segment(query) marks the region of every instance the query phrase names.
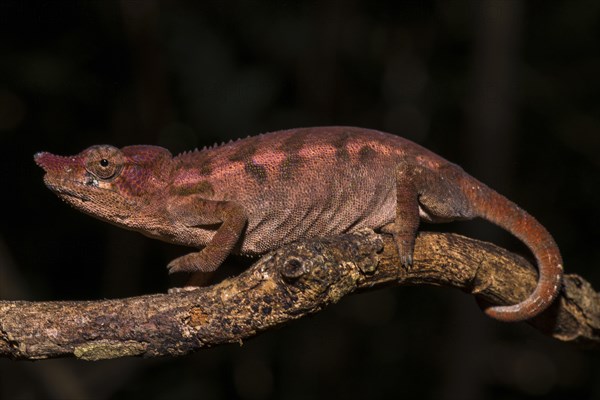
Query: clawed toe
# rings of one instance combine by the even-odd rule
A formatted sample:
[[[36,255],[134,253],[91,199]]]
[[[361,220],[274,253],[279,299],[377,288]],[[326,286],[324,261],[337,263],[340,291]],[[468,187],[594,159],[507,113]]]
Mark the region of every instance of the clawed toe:
[[[399,235],[394,236],[400,260],[402,266],[407,267],[412,266],[413,262],[414,244],[414,238],[410,237],[403,237]]]

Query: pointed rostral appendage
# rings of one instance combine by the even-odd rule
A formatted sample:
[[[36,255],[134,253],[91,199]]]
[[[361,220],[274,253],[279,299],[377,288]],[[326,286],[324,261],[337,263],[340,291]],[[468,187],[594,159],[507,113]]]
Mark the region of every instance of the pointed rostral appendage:
[[[411,141],[384,132],[352,127],[315,127],[288,130],[259,135],[221,145],[172,156],[168,150],[154,146],[130,146],[120,149],[107,145],[93,146],[72,157],[63,157],[45,153],[35,154],[35,162],[46,171],[44,181],[58,196],[79,210],[108,222],[166,241],[200,249],[169,262],[169,272],[205,272],[217,269],[231,252],[249,255],[261,254],[295,240],[341,234],[365,227],[393,234],[402,264],[412,264],[415,239],[421,219],[432,222],[483,218],[511,232],[529,247],[537,260],[539,280],[534,292],[522,302],[514,305],[489,307],[484,311],[492,317],[504,321],[521,321],[538,315],[552,303],[560,291],[562,283],[562,261],[557,245],[545,228],[524,210],[464,172],[461,168]]]

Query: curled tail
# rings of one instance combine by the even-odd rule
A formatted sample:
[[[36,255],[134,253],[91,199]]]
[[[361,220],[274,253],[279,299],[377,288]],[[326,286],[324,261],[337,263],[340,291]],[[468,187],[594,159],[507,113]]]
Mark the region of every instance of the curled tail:
[[[463,182],[465,191],[473,209],[474,214],[499,226],[511,233],[527,245],[535,257],[539,274],[537,286],[530,296],[520,303],[508,306],[493,306],[486,309],[486,314],[493,318],[503,321],[514,322],[533,318],[543,311],[555,300],[561,290],[563,271],[562,259],[558,247],[549,232],[532,216],[511,201],[479,182],[472,178],[467,181]]]

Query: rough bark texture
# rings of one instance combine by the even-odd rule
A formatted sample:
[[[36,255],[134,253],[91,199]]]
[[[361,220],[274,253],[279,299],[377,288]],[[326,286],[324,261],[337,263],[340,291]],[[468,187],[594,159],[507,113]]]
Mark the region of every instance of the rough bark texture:
[[[128,356],[159,356],[180,355],[219,344],[240,342],[261,332],[318,311],[346,295],[358,290],[370,290],[389,285],[427,285],[451,286],[476,295],[485,303],[515,303],[525,298],[535,287],[537,275],[532,266],[522,258],[490,244],[452,234],[423,233],[418,236],[414,265],[409,269],[398,267],[395,246],[390,238],[365,231],[324,240],[298,242],[266,255],[244,273],[212,286],[189,292],[152,295],[115,300],[69,302],[36,302],[8,301],[0,302],[0,356],[18,359],[37,359],[73,356],[83,359],[96,360]],[[595,348],[600,347],[600,295],[578,275],[566,275],[564,292],[551,308],[530,322],[540,331],[557,339]]]

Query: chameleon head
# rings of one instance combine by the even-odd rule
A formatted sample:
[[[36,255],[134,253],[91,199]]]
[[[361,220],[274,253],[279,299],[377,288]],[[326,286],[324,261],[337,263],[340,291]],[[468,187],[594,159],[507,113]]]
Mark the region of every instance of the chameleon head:
[[[168,183],[171,155],[166,149],[154,146],[131,146],[121,149],[108,145],[97,145],[89,148],[74,156],[64,157],[45,152],[37,153],[34,157],[35,162],[45,170],[44,183],[61,198],[76,208],[95,217],[114,223],[128,225],[129,220],[151,201],[152,195],[160,192]]]

